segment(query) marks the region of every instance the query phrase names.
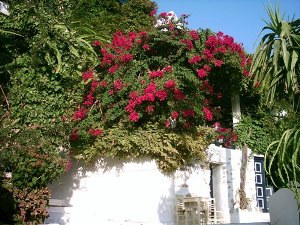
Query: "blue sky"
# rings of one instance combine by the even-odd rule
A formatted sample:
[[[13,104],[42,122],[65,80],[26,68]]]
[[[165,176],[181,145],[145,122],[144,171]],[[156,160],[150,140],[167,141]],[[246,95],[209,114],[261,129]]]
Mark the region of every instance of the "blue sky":
[[[154,0],[158,5],[158,13],[174,11],[178,17],[183,14],[187,14],[191,15],[188,19],[189,24],[188,27],[192,29],[204,28],[208,28],[216,32],[220,31],[233,37],[238,42],[243,44],[245,49],[249,54],[255,51],[255,44],[261,30],[265,26],[265,22],[262,20],[268,18],[265,8],[265,6],[279,4],[281,14],[285,13],[285,18],[291,18],[295,15],[295,18],[300,18],[300,0],[184,0]]]

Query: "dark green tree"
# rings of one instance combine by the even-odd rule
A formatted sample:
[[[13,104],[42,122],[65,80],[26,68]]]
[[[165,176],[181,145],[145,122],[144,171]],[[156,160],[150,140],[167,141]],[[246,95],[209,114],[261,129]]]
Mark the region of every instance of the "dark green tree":
[[[48,198],[48,193],[44,187],[70,168],[70,164],[68,160],[70,156],[69,137],[71,128],[67,117],[71,115],[77,102],[80,102],[83,94],[83,84],[81,80],[81,72],[87,68],[95,65],[98,59],[92,47],[91,41],[97,39],[106,42],[106,37],[116,29],[129,28],[146,29],[146,24],[151,25],[153,18],[143,6],[133,9],[134,1],[122,4],[116,1],[93,1],[83,3],[64,0],[40,1],[30,0],[26,1],[8,1],[10,16],[0,14],[0,145],[0,173],[1,178],[4,171],[13,173],[11,180],[1,179],[0,186],[9,191],[16,202],[15,213],[15,219],[19,221],[36,221],[41,222],[46,215],[44,200]],[[74,7],[74,2],[97,10],[90,22],[91,14],[87,17],[76,17],[76,15],[85,12],[85,7],[78,8]],[[138,20],[134,24],[133,10],[137,15],[144,16],[149,19]],[[33,195],[41,196],[39,203],[34,203]],[[114,25],[114,21],[122,21],[123,25],[118,27]],[[120,13],[119,9],[128,7],[127,13]],[[95,22],[98,17],[103,20],[96,26]],[[139,1],[145,5],[151,1]],[[35,204],[40,205],[36,209],[32,208]],[[155,6],[151,2],[149,10]],[[104,4],[99,8],[96,4]],[[31,199],[28,203],[25,198]],[[116,7],[115,11],[110,9]],[[127,20],[127,28],[125,26]]]
[[[292,104],[292,110],[298,119],[296,123],[292,124],[285,130],[280,138],[269,146],[266,155],[266,159],[268,163],[267,171],[270,175],[272,180],[276,184],[274,177],[279,178],[282,184],[292,189],[295,192],[300,206],[300,196],[297,188],[300,182],[300,169],[299,165],[300,155],[300,136],[299,117],[300,91],[300,62],[299,58],[300,50],[300,19],[293,19],[289,22],[280,16],[279,8],[266,8],[269,16],[269,21],[266,21],[267,25],[261,30],[267,32],[262,38],[257,48],[253,58],[253,62],[251,70],[254,81],[260,85],[264,94],[266,95],[267,102],[270,107],[273,107],[277,101],[284,101]],[[277,114],[288,108],[282,107],[277,110]]]

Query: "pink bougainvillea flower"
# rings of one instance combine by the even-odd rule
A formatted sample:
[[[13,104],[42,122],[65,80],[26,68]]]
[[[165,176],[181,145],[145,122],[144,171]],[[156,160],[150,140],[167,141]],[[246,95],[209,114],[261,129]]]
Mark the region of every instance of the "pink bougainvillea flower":
[[[214,55],[212,53],[209,49],[205,49],[203,52],[204,56],[205,59],[209,60],[209,61],[213,59]]]
[[[197,31],[195,30],[193,30],[189,32],[190,36],[194,39],[192,40],[198,40],[199,39],[199,35]]]
[[[103,48],[101,48],[100,51],[102,55],[103,55],[107,54],[107,50]]]
[[[168,96],[166,91],[164,90],[158,90],[158,92],[157,90],[155,94],[157,98],[161,101],[163,101],[167,99],[167,95]]]
[[[128,32],[128,36],[131,42],[133,42],[137,37],[137,33],[135,32]]]
[[[211,67],[207,65],[204,65],[203,69],[207,72],[210,72],[211,71]]]
[[[208,72],[203,69],[198,69],[197,72],[198,77],[201,79],[205,78],[208,74],[206,73]]]
[[[226,141],[225,143],[225,147],[228,148],[232,145],[231,144],[230,141]]]
[[[83,105],[93,105],[95,97],[94,99],[94,96],[92,94],[88,94],[86,97],[86,99],[83,103]]]
[[[204,107],[202,110],[204,114],[205,119],[208,121],[212,121],[213,119],[213,115],[209,108],[208,107]]]
[[[149,14],[150,16],[154,16],[157,12],[156,8],[155,10],[152,10]]]
[[[143,95],[141,96],[140,96],[135,100],[135,104],[138,105],[142,104],[145,100],[146,101],[147,96]],[[153,96],[153,100],[154,102],[155,97],[153,93],[151,93],[154,97]]]
[[[119,79],[115,81],[114,84],[114,89],[119,91],[122,90],[123,85],[122,80]]]
[[[129,115],[129,120],[133,122],[137,122],[139,120],[140,116],[136,111],[132,111]]]
[[[176,84],[176,81],[174,80],[167,80],[164,85],[164,87],[168,89],[172,89],[175,88]]]
[[[131,54],[125,54],[120,56],[120,61],[123,63],[127,63],[133,60],[133,55]]]
[[[73,118],[73,120],[76,121],[84,119],[88,111],[88,109],[81,107],[74,113]]]
[[[168,118],[165,122],[165,127],[170,128],[171,124],[170,120]]]
[[[69,172],[71,170],[72,166],[72,165],[71,161],[67,160],[66,163],[65,168],[65,172]]]
[[[142,47],[143,49],[147,51],[150,50],[150,46],[148,44],[144,44]]]
[[[153,113],[155,110],[155,106],[154,105],[150,105],[146,107],[145,111],[149,113]]]
[[[162,70],[158,70],[156,71],[150,71],[149,74],[150,79],[158,78],[162,78],[164,75],[164,71]]]
[[[239,139],[238,138],[237,134],[233,133],[231,139],[230,137],[230,141],[235,142]]]
[[[90,128],[88,132],[89,132],[89,134],[95,137],[102,135],[104,132],[104,131],[100,129],[96,129]]]
[[[220,122],[216,122],[211,126],[218,129],[218,131],[221,126]]]
[[[126,112],[130,113],[133,112],[134,109],[136,105],[136,102],[134,100],[130,100],[129,99],[128,104],[125,108]]]
[[[118,69],[118,65],[117,64],[113,66],[108,69],[108,71],[110,74],[114,74]]]
[[[175,88],[174,91],[174,98],[177,100],[183,100],[187,97],[186,96],[181,90]]]
[[[121,31],[116,31],[113,37],[112,43],[112,47],[113,47],[115,51],[119,52],[123,52],[125,50],[129,51],[130,50],[131,50],[133,46],[132,44],[132,40],[122,33]]]
[[[88,70],[90,71],[83,72],[82,75],[83,80],[86,81],[93,78],[93,70]]]
[[[218,52],[225,53],[227,50],[225,46],[220,46],[217,50]]]
[[[195,115],[195,111],[192,109],[186,109],[188,110],[184,110],[182,113],[184,117],[194,117]]]
[[[110,89],[108,92],[109,95],[114,95],[114,90]]]
[[[107,81],[103,80],[104,81],[99,82],[99,86],[102,87],[107,87],[108,85]]]
[[[70,135],[70,139],[71,141],[75,141],[78,140],[78,129],[74,129],[76,130],[73,130],[72,134]]]
[[[170,31],[173,31],[175,28],[174,24],[170,22],[169,24],[168,22],[168,27]]]
[[[249,71],[246,69],[244,69],[243,74],[247,77],[250,75]]]
[[[94,92],[99,85],[98,81],[93,80],[91,83],[91,92]]]
[[[224,142],[222,141],[226,138],[222,135],[219,135],[218,140],[220,142]]]
[[[163,12],[159,14],[160,17],[165,18],[169,15],[168,14],[167,12]]]
[[[94,40],[92,44],[93,46],[97,47],[101,45],[101,42],[98,40]]]
[[[216,67],[221,67],[223,63],[223,61],[221,60],[216,60],[214,64],[215,64]]]
[[[131,92],[130,91],[129,97],[134,100],[138,97],[138,93],[135,91]]]
[[[179,116],[179,113],[177,111],[173,111],[171,114],[171,118],[176,120]]]
[[[219,130],[220,133],[225,133],[230,131],[230,129],[228,128],[220,127]]]
[[[101,62],[101,66],[103,67],[107,65],[108,66],[110,66],[114,60],[115,58],[116,57],[112,54],[107,53],[105,54],[104,55]]]
[[[173,71],[173,67],[169,65],[167,67],[166,65],[163,69],[163,71],[171,73]]]
[[[142,37],[147,37],[147,32],[145,31],[141,31],[140,33],[139,31],[139,35]]]
[[[202,57],[201,59],[201,56],[197,55],[195,55],[187,61],[191,64],[195,64],[201,61]]]
[[[186,47],[188,50],[192,50],[194,48],[193,43],[191,40],[187,39],[181,39],[180,42],[186,45]]]
[[[155,83],[151,83],[145,88],[144,93],[154,93],[156,90],[156,84]]]
[[[205,46],[211,49],[213,49],[219,44],[218,40],[220,40],[214,35],[212,35],[208,37],[205,43]]]
[[[155,94],[153,93],[146,93],[143,97],[142,95],[143,101],[147,101],[154,102],[155,100]]]

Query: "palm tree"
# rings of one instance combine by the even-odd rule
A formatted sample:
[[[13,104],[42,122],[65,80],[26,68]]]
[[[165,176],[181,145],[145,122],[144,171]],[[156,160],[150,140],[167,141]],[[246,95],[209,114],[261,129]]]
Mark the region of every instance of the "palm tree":
[[[259,83],[267,98],[267,102],[271,107],[277,100],[284,100],[289,102],[293,105],[293,109],[299,116],[300,110],[300,61],[299,57],[300,49],[300,19],[293,19],[287,22],[280,14],[278,7],[272,8],[268,7],[267,11],[270,21],[265,21],[267,25],[260,32],[267,32],[262,38],[253,57],[253,62],[251,68],[251,74],[254,80],[254,85]],[[300,183],[300,127],[298,123],[294,126],[284,132],[280,140],[274,141],[268,148],[266,152],[266,158],[269,162],[267,167],[267,171],[275,184],[274,175],[277,174],[282,182],[288,187],[295,192],[300,208],[300,195],[297,187]],[[278,168],[278,172],[274,173],[274,168]]]

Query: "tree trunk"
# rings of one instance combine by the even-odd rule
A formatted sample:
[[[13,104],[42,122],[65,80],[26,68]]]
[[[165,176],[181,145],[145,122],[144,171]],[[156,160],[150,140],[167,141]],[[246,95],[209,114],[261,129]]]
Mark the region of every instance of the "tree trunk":
[[[246,144],[245,144],[242,151],[242,159],[241,170],[240,177],[241,175],[240,190],[240,209],[246,209],[248,206],[248,201],[246,197],[245,187],[246,185],[246,174],[248,159],[248,148]]]

